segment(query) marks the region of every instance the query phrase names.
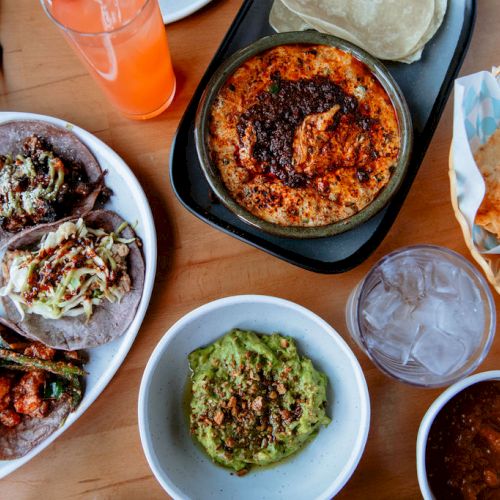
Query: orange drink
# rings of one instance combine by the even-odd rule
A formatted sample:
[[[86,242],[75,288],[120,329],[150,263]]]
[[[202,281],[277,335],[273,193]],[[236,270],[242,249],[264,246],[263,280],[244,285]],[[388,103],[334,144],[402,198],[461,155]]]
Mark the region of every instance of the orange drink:
[[[175,77],[172,66],[166,34],[157,0],[40,0],[49,17],[59,25],[68,40],[112,103],[129,118],[144,119],[159,115],[171,102],[175,93]]]

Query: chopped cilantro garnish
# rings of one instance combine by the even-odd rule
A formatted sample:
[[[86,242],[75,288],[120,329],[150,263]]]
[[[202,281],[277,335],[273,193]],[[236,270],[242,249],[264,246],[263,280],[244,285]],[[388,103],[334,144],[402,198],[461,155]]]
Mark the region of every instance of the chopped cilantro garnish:
[[[269,87],[268,91],[270,92],[268,93],[274,94],[278,93],[280,89],[279,83],[277,82],[273,82]]]

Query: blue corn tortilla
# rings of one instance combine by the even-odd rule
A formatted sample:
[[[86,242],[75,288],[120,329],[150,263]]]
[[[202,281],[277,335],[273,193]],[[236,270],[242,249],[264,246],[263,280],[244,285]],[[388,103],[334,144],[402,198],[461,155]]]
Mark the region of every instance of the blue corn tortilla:
[[[5,317],[13,323],[17,332],[29,338],[40,341],[45,344],[56,349],[75,350],[95,347],[109,342],[123,335],[130,325],[134,318],[141,299],[144,286],[145,265],[141,250],[136,240],[129,245],[128,266],[128,273],[131,279],[131,290],[123,296],[121,302],[105,302],[95,307],[91,319],[87,322],[85,315],[74,317],[64,317],[56,320],[48,319],[36,314],[26,314],[23,320],[11,299],[7,297],[1,298],[5,311]],[[8,250],[24,249],[38,243],[44,234],[55,230],[67,220],[75,220],[71,218],[59,222],[47,224],[23,231],[9,240]],[[88,226],[103,229],[109,233],[118,228],[124,221],[118,214],[107,210],[97,210],[89,213],[82,218]],[[135,238],[135,233],[128,225],[120,235],[125,238]],[[4,286],[7,282],[5,270],[0,275],[0,286]],[[5,255],[2,262],[5,266]]]

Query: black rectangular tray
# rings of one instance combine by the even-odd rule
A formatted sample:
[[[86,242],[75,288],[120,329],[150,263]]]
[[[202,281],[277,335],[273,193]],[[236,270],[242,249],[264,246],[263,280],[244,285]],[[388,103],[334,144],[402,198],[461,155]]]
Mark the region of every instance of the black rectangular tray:
[[[414,148],[408,172],[400,189],[387,206],[374,217],[362,225],[345,233],[328,238],[297,240],[270,235],[243,222],[216,200],[210,189],[199,164],[194,141],[194,121],[199,100],[212,74],[224,59],[241,48],[264,36],[275,33],[267,21],[273,0],[245,0],[234,21],[195,92],[193,97],[181,121],[173,143],[170,164],[170,178],[173,189],[181,203],[196,216],[211,225],[233,236],[284,260],[308,270],[323,273],[339,273],[347,271],[363,262],[379,245],[391,227],[405,199],[428,147],[453,85],[454,80],[461,66],[471,38],[476,14],[476,0],[451,0],[443,23],[437,34],[427,45],[420,61],[410,64],[387,62],[387,66],[404,93],[412,115],[414,131]]]

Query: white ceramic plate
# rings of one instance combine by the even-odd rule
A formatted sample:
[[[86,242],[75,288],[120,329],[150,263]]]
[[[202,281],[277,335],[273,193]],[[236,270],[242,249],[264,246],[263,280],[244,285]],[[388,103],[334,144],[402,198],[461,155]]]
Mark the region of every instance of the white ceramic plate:
[[[172,326],[156,347],[146,367],[141,384],[138,407],[141,441],[150,467],[163,488],[175,499],[231,499],[244,500],[267,499],[329,499],[343,487],[355,469],[363,452],[369,430],[370,406],[366,382],[357,359],[339,334],[321,318],[303,307],[285,300],[267,296],[248,295],[224,298],[207,304],[189,313]],[[187,356],[192,350],[210,343],[234,327],[267,333],[280,332],[296,339],[300,353],[312,359],[315,366],[326,374],[329,380],[327,413],[333,419],[329,426],[322,428],[314,440],[298,453],[274,467],[251,470],[245,477],[238,477],[227,469],[215,465],[191,439],[183,405],[184,393],[189,374]]]
[[[159,3],[164,23],[167,24],[172,23],[190,15],[208,4],[212,0],[159,0]]]
[[[82,129],[55,118],[46,116],[26,113],[0,112],[0,123],[13,120],[43,120],[62,127],[69,127],[87,146],[94,155],[103,169],[109,171],[105,179],[106,185],[112,189],[113,195],[105,207],[116,212],[130,223],[138,222],[136,229],[138,236],[142,239],[146,270],[143,295],[133,322],[123,336],[105,345],[87,350],[90,362],[84,366],[88,374],[85,378],[86,389],[83,399],[75,412],[70,414],[63,426],[25,456],[19,459],[10,461],[0,461],[0,478],[14,471],[38,454],[74,423],[96,399],[108,384],[124,360],[139,330],[149,303],[155,277],[157,252],[155,229],[151,211],[146,197],[138,181],[130,169],[116,153],[96,137]],[[0,309],[0,315],[4,311]]]

